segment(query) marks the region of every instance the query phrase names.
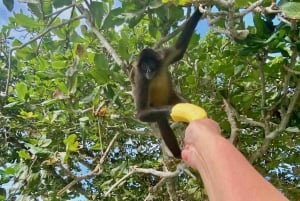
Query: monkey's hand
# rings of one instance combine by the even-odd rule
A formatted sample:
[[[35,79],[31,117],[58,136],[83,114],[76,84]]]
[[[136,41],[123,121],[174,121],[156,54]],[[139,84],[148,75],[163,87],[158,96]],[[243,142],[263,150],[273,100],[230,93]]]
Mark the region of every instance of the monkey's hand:
[[[196,105],[188,103],[178,103],[172,107],[170,117],[171,115],[172,120],[178,122],[178,121],[182,122],[186,122],[188,123],[194,120],[197,120],[207,118],[207,114],[205,110],[202,108]]]

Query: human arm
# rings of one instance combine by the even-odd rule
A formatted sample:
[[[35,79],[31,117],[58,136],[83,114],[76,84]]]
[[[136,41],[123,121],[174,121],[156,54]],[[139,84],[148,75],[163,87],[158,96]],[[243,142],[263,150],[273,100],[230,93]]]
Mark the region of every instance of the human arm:
[[[199,171],[210,200],[211,201],[287,201],[288,199],[281,194],[277,189],[266,180],[255,170],[241,153],[227,140],[220,135],[220,129],[217,123],[209,119],[192,121],[187,128],[185,134],[185,147],[182,153],[183,160],[192,167]]]

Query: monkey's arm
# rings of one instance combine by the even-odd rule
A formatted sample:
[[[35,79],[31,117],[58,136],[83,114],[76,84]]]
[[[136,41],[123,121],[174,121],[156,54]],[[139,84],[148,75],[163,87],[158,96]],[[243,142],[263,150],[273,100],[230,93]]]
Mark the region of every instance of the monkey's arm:
[[[138,110],[137,115],[138,119],[144,122],[156,122],[159,120],[163,119],[167,119],[170,115],[172,107],[173,106],[166,105],[168,106],[163,106],[153,107],[145,109],[141,110],[143,109]]]
[[[175,62],[181,59],[183,56],[187,48],[192,35],[197,24],[202,15],[202,14],[197,7],[196,10],[193,14],[189,19],[186,24],[183,30],[174,46],[174,47],[167,48],[162,50],[162,51],[166,51],[165,54],[167,64],[170,64]]]

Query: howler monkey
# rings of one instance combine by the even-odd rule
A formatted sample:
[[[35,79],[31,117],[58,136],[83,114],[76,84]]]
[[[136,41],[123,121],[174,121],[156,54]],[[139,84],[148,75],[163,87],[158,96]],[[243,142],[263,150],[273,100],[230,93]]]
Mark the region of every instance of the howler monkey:
[[[142,50],[134,64],[134,76],[135,88],[134,93],[138,119],[145,122],[157,122],[162,138],[169,149],[176,158],[181,158],[181,152],[175,135],[169,125],[168,118],[171,109],[174,104],[181,102],[185,102],[183,98],[178,95],[174,90],[172,86],[172,81],[168,70],[168,66],[182,58],[186,50],[194,30],[202,14],[201,14],[197,8],[196,10],[187,22],[183,29],[183,30],[174,46],[157,50],[155,49],[147,48]]]

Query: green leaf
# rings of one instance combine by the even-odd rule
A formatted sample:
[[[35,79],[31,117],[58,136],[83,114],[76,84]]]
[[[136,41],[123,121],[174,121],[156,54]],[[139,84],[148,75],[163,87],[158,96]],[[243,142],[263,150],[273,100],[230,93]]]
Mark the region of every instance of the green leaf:
[[[73,134],[69,135],[64,141],[65,146],[66,144],[66,149],[67,153],[70,152],[74,152],[78,151],[79,142],[77,140],[77,136],[76,134]]]
[[[297,1],[292,2],[285,0],[281,0],[278,4],[278,5],[286,17],[291,19],[295,19],[299,20],[300,18],[300,2],[295,2]]]
[[[13,175],[18,171],[18,170],[13,167],[7,167],[8,168],[5,168],[4,172],[6,173],[4,174]]]
[[[52,69],[48,69],[45,71],[37,71],[36,73],[40,78],[45,79],[50,79],[57,78],[55,79],[62,78],[64,77],[64,74],[53,70]]]
[[[30,60],[36,57],[35,49],[34,51],[33,49],[28,47],[25,47],[16,51],[16,56],[22,60]]]
[[[40,3],[28,3],[28,6],[31,12],[40,19],[44,18],[43,17],[43,14],[41,10],[41,8],[39,4]]]
[[[90,69],[89,72],[94,78],[98,84],[104,84],[108,82],[109,81],[109,77],[110,73],[108,69],[108,62],[105,56],[101,54],[96,54],[94,58],[94,62],[95,66]]]
[[[109,12],[108,16],[105,18],[102,26],[102,29],[107,29],[115,26],[120,25],[124,23],[124,19],[121,17],[121,13],[123,12],[122,8],[117,8]]]
[[[25,147],[27,147],[29,152],[33,154],[51,154],[51,152],[46,149],[39,147],[36,146],[29,143],[24,143]]]
[[[65,69],[66,67],[66,62],[64,61],[53,61],[52,63],[52,67],[55,69],[59,70],[60,69]]]
[[[72,0],[53,0],[53,6],[56,8],[58,8],[72,4]]]
[[[84,104],[92,102],[98,94],[99,93],[98,90],[99,90],[97,87],[97,90],[95,90],[90,94],[80,100],[80,104]]]
[[[5,200],[7,196],[6,193],[6,189],[2,188],[0,188],[0,200]]]
[[[22,26],[29,29],[38,29],[41,27],[41,23],[40,25],[39,21],[36,20],[32,17],[28,17],[30,16],[25,15],[21,12],[22,13],[16,13],[15,16],[16,23],[20,26]]]
[[[52,13],[52,0],[42,0],[41,3],[42,1],[42,5],[43,13],[44,15],[48,15]]]
[[[20,100],[25,101],[25,97],[28,91],[27,86],[24,82],[20,82],[16,84],[16,90],[15,88],[16,94],[16,95]]]
[[[102,22],[103,18],[103,16],[104,16],[106,12],[105,11],[105,6],[103,2],[98,2],[92,1],[91,4],[90,9],[91,7],[91,12],[94,20],[98,26],[99,27],[101,27]]]
[[[23,110],[20,112],[21,117],[22,116],[28,118],[34,118],[38,116],[36,115],[32,112],[27,112]]]
[[[47,138],[46,139],[46,135],[42,135],[43,136],[39,139],[38,143],[38,146],[43,147],[48,147],[52,142],[52,140]]]
[[[3,3],[9,11],[12,11],[14,7],[14,0],[3,0]]]
[[[18,152],[19,157],[25,159],[26,160],[31,158],[30,154],[25,150],[23,149]]]
[[[98,68],[108,70],[108,61],[106,57],[102,54],[96,54],[94,58],[94,62],[97,67]]]
[[[98,143],[97,143],[92,146],[91,147],[92,150],[99,151],[103,149],[102,146],[102,144]]]

